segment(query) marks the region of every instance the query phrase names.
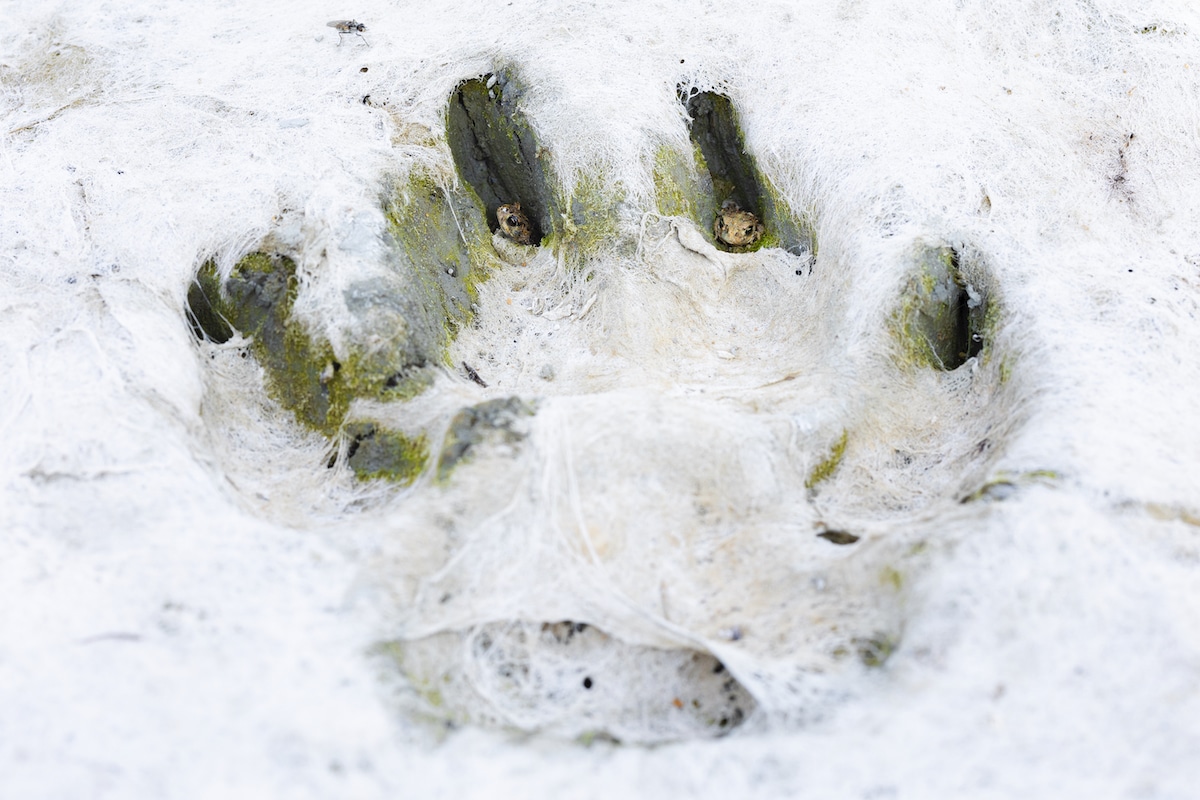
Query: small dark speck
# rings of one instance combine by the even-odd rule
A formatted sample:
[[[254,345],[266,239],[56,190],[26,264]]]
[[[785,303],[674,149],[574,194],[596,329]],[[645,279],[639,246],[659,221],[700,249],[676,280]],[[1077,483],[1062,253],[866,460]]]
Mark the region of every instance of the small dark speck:
[[[360,73],[367,73],[369,68],[365,66],[360,68]]]
[[[1131,268],[1127,270],[1129,273],[1133,273],[1134,270]]]
[[[718,674],[724,671],[725,668],[722,662],[718,662],[713,669],[713,674]]]
[[[479,376],[476,370],[469,366],[466,362],[462,362],[462,365],[468,376],[472,381],[485,388],[489,385]]]
[[[361,100],[362,104],[367,105],[369,104],[370,100],[370,95],[368,94],[363,96]]]
[[[834,530],[835,531],[827,531],[817,534],[819,538],[824,539],[836,545],[848,545],[859,541],[859,536],[851,534],[847,532]]]
[[[685,59],[680,59],[680,63],[682,64],[685,63]]]
[[[121,170],[117,170],[117,174],[119,175],[123,175],[125,171]]]
[[[585,689],[590,690],[593,685],[593,680],[589,677],[584,677],[582,684]]]

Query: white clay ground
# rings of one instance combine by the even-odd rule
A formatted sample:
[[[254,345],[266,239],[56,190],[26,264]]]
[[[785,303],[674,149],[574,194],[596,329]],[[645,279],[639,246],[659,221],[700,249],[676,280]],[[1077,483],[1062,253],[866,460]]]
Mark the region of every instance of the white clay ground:
[[[1200,13],[1182,0],[1133,9],[1115,0],[766,3],[363,2],[359,3],[0,3],[0,798],[1193,797],[1200,782],[1200,334]],[[296,311],[336,337],[339,287],[381,265],[384,190],[416,169],[455,179],[442,114],[456,84],[505,67],[532,86],[525,109],[563,182],[598,173],[623,191],[618,237],[579,273],[542,250],[495,271],[451,356],[478,369],[486,390],[450,368],[412,404],[354,411],[437,437],[458,407],[515,395],[537,404],[519,442],[492,442],[442,487],[426,476],[409,489],[359,483],[268,397],[244,342],[197,344],[182,311],[191,275],[210,256],[229,264],[270,237],[290,242],[309,286]],[[749,148],[789,205],[814,220],[818,255],[717,253],[688,221],[656,214],[652,166],[661,146],[689,147],[676,86],[725,92],[739,109]],[[998,327],[983,356],[951,373],[903,366],[890,323],[921,243],[955,245],[999,305]],[[814,494],[804,483],[846,430],[845,459]],[[703,712],[719,701],[746,721],[719,739]],[[324,25],[338,17],[364,21],[367,44]],[[741,683],[729,695],[712,681],[714,657]],[[861,536],[846,547],[816,537],[824,528]]]

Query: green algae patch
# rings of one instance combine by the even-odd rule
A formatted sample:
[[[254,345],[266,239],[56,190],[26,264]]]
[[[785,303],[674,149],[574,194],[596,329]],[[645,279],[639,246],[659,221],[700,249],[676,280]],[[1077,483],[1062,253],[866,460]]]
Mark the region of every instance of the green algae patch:
[[[653,173],[657,213],[664,216],[676,216],[689,218],[702,230],[710,231],[717,211],[711,177],[704,166],[703,157],[694,143],[695,154],[691,157],[665,145],[656,150]]]
[[[445,690],[451,687],[452,679],[450,673],[434,668],[430,670],[418,653],[415,657],[410,651],[413,643],[402,640],[388,640],[376,644],[368,649],[367,656],[378,659],[388,677],[399,674],[418,702],[415,710],[418,715],[437,725],[435,733],[444,734],[448,728],[469,722],[469,718],[461,709],[453,707],[445,695]]]
[[[186,316],[196,338],[221,343],[239,333],[250,340],[250,350],[264,369],[266,390],[303,424],[332,438],[339,433],[354,401],[390,402],[412,399],[433,384],[437,362],[447,363],[449,346],[460,329],[470,322],[480,283],[487,279],[497,260],[479,200],[467,190],[444,189],[428,174],[420,173],[395,186],[383,203],[390,236],[390,270],[376,270],[348,283],[340,294],[344,305],[342,342],[336,351],[328,336],[312,329],[294,314],[300,284],[294,259],[282,254],[258,252],[244,256],[223,280],[214,262],[202,264],[187,294]],[[410,484],[429,461],[428,442],[375,427],[350,429],[352,453],[347,463],[360,478],[382,478]]]
[[[878,633],[868,637],[855,638],[852,642],[861,663],[870,668],[879,668],[883,666],[894,652],[898,644],[896,640],[886,633]]]
[[[244,257],[236,264],[227,280],[222,284],[213,261],[202,266],[189,293],[189,315],[202,333],[217,341],[229,340],[234,329],[252,339],[251,350],[265,369],[269,393],[309,426],[328,433],[340,423],[340,416],[331,407],[330,383],[336,371],[326,365],[334,362],[328,343],[313,340],[291,314],[298,290],[293,259],[276,254],[253,253]]]
[[[880,584],[895,591],[901,591],[904,582],[902,573],[890,566],[881,570],[879,577]]]
[[[621,740],[602,730],[589,730],[579,735],[575,738],[576,743],[586,748],[590,748],[597,744],[605,744],[615,746],[619,746],[622,744]]]
[[[527,436],[520,424],[522,419],[535,415],[535,407],[516,396],[505,398],[499,398],[461,409],[452,419],[439,455],[436,474],[438,483],[445,483],[458,465],[470,460],[476,448],[485,442],[492,441],[513,447]]]
[[[710,216],[707,206],[695,205],[708,216],[698,221],[699,227],[717,247],[734,252],[746,252],[775,246],[796,253],[816,253],[816,243],[811,226],[798,219],[768,177],[758,168],[756,160],[746,146],[745,137],[733,102],[724,94],[697,91],[685,92],[681,89],[679,96],[689,115],[689,134],[695,146],[696,168],[702,173],[707,173],[712,194],[712,211]],[[734,201],[741,209],[757,215],[766,229],[763,237],[752,245],[744,247],[731,247],[717,240],[711,229],[715,213],[726,201]]]
[[[806,489],[812,490],[820,483],[831,477],[843,459],[848,441],[848,431],[844,430],[840,437],[831,448],[828,456],[816,465],[809,474],[805,482]]]
[[[352,319],[369,321],[377,335],[364,335],[340,357],[326,338],[315,335],[292,313],[298,291],[295,262],[284,254],[253,253],[241,258],[223,283],[213,262],[202,265],[188,294],[188,316],[197,337],[226,342],[236,331],[251,339],[250,350],[265,370],[267,391],[302,423],[331,437],[339,430],[351,404],[357,399],[404,400],[422,392],[433,380],[428,364],[429,338],[407,320],[424,312],[421,299],[403,298],[403,288],[366,280],[348,287],[343,296]]]
[[[991,337],[999,323],[999,313],[995,303],[989,302],[988,292],[968,281],[961,270],[959,252],[953,247],[920,245],[917,250],[914,269],[907,283],[892,321],[893,332],[900,346],[899,359],[905,365],[919,365],[946,371],[956,369],[983,351],[985,341]]]
[[[1055,486],[1061,479],[1061,475],[1053,470],[1038,469],[1019,472],[999,471],[990,478],[979,488],[960,500],[963,504],[983,500],[999,501],[1007,499],[1017,492],[1021,487],[1032,484]]]
[[[484,210],[478,198],[471,192],[444,188],[429,174],[417,172],[394,188],[384,204],[389,231],[397,247],[398,269],[418,279],[422,306],[412,312],[425,318],[425,323],[434,333],[430,349],[444,352],[459,330],[470,322],[478,295],[478,285],[489,278],[498,261],[490,245],[491,234],[484,219]]]
[[[384,479],[403,485],[410,485],[420,475],[429,459],[429,448],[425,436],[411,437],[399,432],[383,428],[375,423],[366,421],[357,421],[344,426],[343,433],[349,440],[346,462],[360,480]]]
[[[619,227],[614,210],[626,201],[626,192],[621,184],[608,181],[600,171],[578,175],[569,197],[561,200],[561,207],[566,209],[558,227],[542,242],[571,263],[578,264],[605,249],[612,252],[615,244],[622,242]],[[634,244],[626,241],[629,251],[626,255],[632,255]]]

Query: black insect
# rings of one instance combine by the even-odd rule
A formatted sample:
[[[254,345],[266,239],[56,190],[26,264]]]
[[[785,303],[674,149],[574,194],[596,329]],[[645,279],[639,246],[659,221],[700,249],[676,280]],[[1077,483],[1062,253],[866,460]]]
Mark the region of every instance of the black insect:
[[[370,45],[362,35],[366,29],[366,25],[355,20],[335,20],[327,23],[328,27],[335,28],[339,34],[339,47],[345,35],[352,34],[356,35],[368,46]]]

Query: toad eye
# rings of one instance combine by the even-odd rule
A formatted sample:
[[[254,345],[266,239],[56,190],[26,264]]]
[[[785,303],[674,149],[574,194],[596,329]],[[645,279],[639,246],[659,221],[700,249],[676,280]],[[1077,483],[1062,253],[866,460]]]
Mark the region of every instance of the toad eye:
[[[518,218],[514,215],[509,215],[506,221],[508,225],[513,227],[517,226],[519,222]]]
[[[752,225],[751,227],[747,227],[744,232],[744,235],[751,235],[754,229]]]

